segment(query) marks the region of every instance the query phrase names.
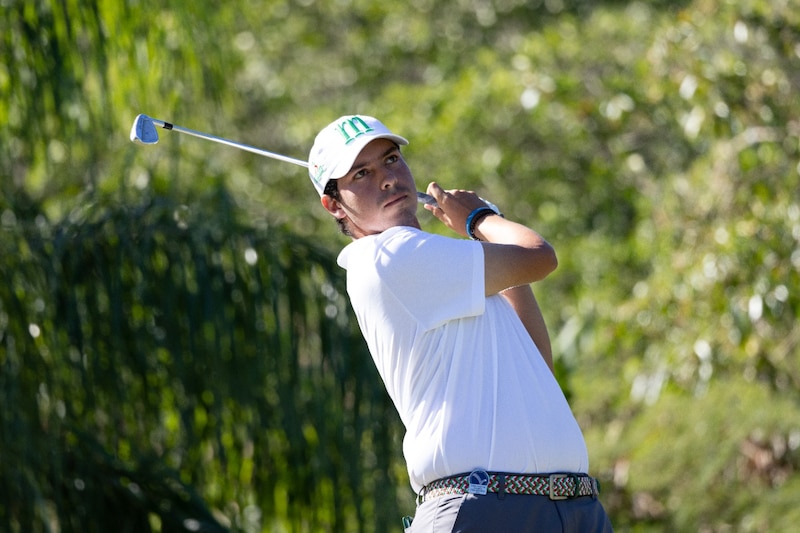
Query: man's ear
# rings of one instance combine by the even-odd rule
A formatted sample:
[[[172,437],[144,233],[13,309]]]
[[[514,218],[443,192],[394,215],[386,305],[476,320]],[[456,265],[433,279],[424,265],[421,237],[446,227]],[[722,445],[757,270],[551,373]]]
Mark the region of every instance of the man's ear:
[[[323,195],[321,198],[321,203],[324,208],[332,215],[336,218],[339,219],[345,218],[346,214],[340,202],[329,195]]]

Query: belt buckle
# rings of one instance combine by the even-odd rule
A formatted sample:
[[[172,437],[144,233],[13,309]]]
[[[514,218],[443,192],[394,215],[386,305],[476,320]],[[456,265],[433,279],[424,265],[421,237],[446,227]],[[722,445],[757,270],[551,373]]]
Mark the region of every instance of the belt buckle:
[[[571,497],[567,495],[560,495],[556,494],[556,484],[555,482],[561,479],[572,478],[574,479],[575,489],[573,497],[578,495],[580,488],[578,478],[573,474],[563,473],[549,474],[549,498],[556,501],[569,499]]]

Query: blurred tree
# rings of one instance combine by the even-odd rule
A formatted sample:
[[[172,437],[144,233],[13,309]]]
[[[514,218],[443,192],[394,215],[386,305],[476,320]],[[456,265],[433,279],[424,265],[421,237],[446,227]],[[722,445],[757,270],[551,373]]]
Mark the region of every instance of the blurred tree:
[[[62,531],[107,531],[121,521],[137,531],[162,528],[211,531],[225,526],[250,531],[282,522],[296,529],[378,530],[400,514],[394,504],[397,482],[391,469],[374,469],[375,464],[391,465],[397,452],[390,444],[397,424],[338,288],[343,281],[326,251],[277,227],[261,233],[234,224],[225,190],[216,190],[208,199],[194,198],[190,206],[155,197],[144,204],[110,208],[101,202],[59,225],[6,224],[3,275],[9,282],[2,290],[3,356],[0,384],[5,404],[16,407],[3,415],[0,514],[5,531],[35,531],[53,519]],[[202,487],[206,497],[226,507],[214,518],[191,486]],[[365,505],[384,502],[365,516]]]

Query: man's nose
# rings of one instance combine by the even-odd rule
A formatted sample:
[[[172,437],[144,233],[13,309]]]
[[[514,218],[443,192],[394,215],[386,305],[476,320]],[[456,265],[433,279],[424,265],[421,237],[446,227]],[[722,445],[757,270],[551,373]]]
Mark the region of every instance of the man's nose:
[[[386,189],[394,185],[397,181],[397,177],[395,173],[391,170],[383,170],[381,177],[381,184],[382,188]]]

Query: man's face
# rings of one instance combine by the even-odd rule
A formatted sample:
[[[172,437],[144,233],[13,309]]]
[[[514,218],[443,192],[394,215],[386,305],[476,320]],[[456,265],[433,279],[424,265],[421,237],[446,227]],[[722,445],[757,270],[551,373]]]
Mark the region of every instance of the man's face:
[[[360,153],[349,172],[337,181],[339,201],[327,196],[322,196],[322,204],[329,212],[338,218],[347,217],[351,234],[356,239],[369,235],[380,233],[392,227],[403,226],[420,227],[416,215],[417,204],[416,189],[413,177],[400,152],[399,147],[388,139],[376,139],[368,144]]]

